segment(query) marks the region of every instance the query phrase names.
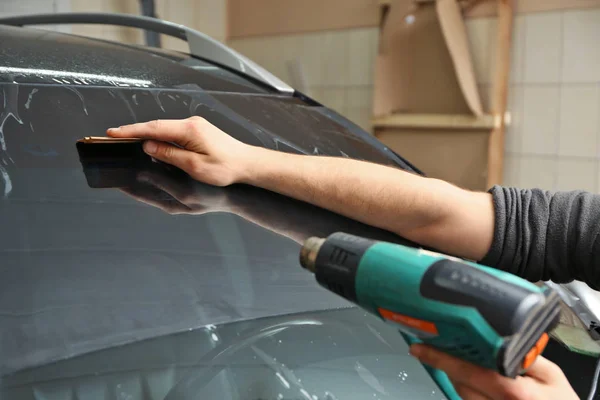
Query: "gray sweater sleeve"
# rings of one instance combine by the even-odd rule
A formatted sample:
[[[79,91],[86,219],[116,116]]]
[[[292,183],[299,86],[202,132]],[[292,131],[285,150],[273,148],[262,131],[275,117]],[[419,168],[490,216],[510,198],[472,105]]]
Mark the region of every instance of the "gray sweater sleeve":
[[[577,280],[583,281],[596,290],[600,289],[600,195],[579,191],[554,193],[537,189],[527,190],[494,186],[490,191],[493,197],[495,216],[494,238],[490,251],[480,263],[512,273],[531,281],[548,280],[561,283]]]

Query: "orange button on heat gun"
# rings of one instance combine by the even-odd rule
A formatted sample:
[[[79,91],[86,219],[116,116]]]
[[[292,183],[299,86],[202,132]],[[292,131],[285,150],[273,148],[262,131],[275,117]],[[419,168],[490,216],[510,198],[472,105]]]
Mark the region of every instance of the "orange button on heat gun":
[[[522,369],[527,369],[533,364],[537,357],[539,355],[543,352],[549,340],[549,337],[547,333],[543,333],[540,337],[536,343],[530,350],[525,357],[522,364]]]

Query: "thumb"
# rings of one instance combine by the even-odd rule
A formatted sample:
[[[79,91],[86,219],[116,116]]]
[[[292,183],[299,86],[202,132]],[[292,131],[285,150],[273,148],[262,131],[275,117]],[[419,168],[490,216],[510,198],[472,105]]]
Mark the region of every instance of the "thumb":
[[[156,159],[179,168],[191,175],[193,175],[195,167],[199,160],[196,159],[200,156],[197,153],[177,147],[168,143],[150,140],[144,142],[143,147],[145,153]]]

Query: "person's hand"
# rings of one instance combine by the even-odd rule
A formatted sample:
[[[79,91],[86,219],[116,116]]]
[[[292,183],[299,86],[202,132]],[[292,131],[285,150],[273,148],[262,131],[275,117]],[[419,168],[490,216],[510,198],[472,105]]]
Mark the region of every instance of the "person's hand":
[[[453,383],[458,394],[465,400],[574,400],[579,398],[570,385],[562,370],[555,364],[543,357],[539,356],[532,366],[528,369],[525,375],[512,379],[502,376],[496,372],[483,368],[459,359],[422,344],[415,344],[410,347],[411,354],[425,364],[445,372]]]
[[[242,181],[245,173],[248,169],[248,162],[253,159],[253,147],[243,143],[228,135],[201,117],[194,116],[183,120],[158,120],[112,128],[107,131],[108,136],[122,138],[140,138],[145,140],[143,147],[145,152],[152,157],[181,169],[187,173],[193,178],[205,183],[217,186],[225,186]]]

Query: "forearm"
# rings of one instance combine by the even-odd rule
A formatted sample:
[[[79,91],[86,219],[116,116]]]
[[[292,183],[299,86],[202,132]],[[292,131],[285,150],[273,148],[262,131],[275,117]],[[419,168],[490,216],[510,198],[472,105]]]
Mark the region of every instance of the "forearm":
[[[494,216],[491,196],[487,193],[474,193],[460,189],[442,181],[420,177],[394,168],[349,159],[295,155],[249,146],[230,136],[202,118],[193,117],[185,120],[165,120],[131,125],[108,130],[109,136],[141,138],[145,140],[144,150],[154,158],[180,168],[199,181],[218,186],[225,186],[235,183],[247,183],[316,205],[367,224],[388,230],[414,242],[452,254],[472,259],[482,258],[488,252],[493,236]]]
[[[459,256],[474,259],[482,258],[489,249],[493,234],[493,208],[490,194],[469,192],[439,180],[421,177],[398,169],[370,163],[341,158],[296,155],[255,148],[248,158],[252,160],[249,164],[243,182],[307,202],[374,226],[391,231],[417,243]]]

